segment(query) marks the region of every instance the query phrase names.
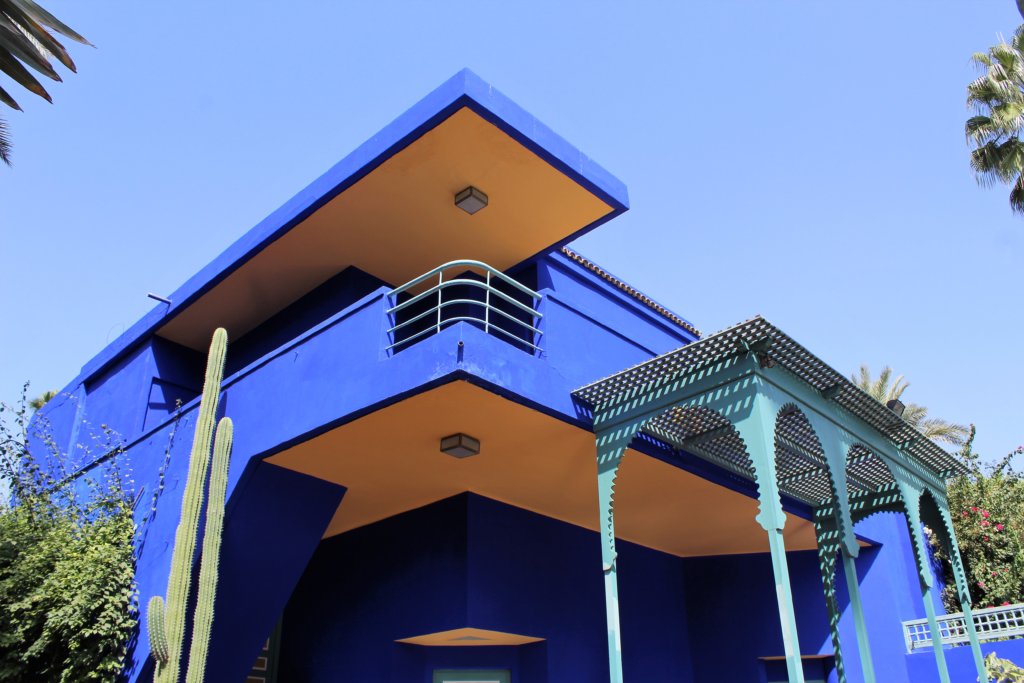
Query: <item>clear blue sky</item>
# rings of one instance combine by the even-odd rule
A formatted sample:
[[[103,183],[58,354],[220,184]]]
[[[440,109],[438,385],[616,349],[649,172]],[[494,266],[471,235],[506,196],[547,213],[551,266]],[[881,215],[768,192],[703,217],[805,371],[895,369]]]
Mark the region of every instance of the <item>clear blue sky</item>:
[[[576,244],[579,250],[709,332],[761,313],[843,372],[890,364],[912,380],[908,399],[927,404],[935,415],[978,425],[980,451],[995,459],[1024,441],[1024,221],[1009,214],[1005,188],[980,189],[970,173],[963,136],[964,86],[975,75],[969,57],[1021,22],[1012,0],[945,2],[537,2],[212,2],[156,3],[47,1],[48,8],[98,45],[71,47],[80,72],[51,87],[55,106],[18,91],[26,113],[7,115],[15,145],[15,168],[0,170],[1,398],[11,401],[26,378],[38,389],[63,387],[88,359],[152,306],[146,292],[170,292],[281,203],[457,70],[468,66],[621,178],[630,189],[632,210]]]

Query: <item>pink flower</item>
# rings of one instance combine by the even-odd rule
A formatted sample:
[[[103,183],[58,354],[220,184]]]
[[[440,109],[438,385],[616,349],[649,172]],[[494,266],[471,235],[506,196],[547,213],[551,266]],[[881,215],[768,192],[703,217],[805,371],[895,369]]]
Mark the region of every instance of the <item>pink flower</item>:
[[[977,512],[978,510],[978,508],[973,506],[970,508],[971,512]]]
[[[1009,601],[1005,601],[1001,603],[1001,606],[1006,606],[1010,605],[1010,603]]]
[[[1005,528],[1003,524],[999,523],[995,525],[996,532],[997,531],[1001,531]]]
[[[996,571],[992,571],[991,574],[991,576],[995,577],[997,576],[997,572]]]
[[[990,522],[984,520],[979,524],[983,527],[987,527],[990,526]]]
[[[966,518],[967,517],[969,516],[969,512],[966,510],[965,509],[962,513],[962,517]]]
[[[983,541],[985,542],[989,542],[990,538],[989,536],[983,536]]]
[[[978,587],[984,589],[985,587],[985,583],[982,581],[978,581],[977,584]]]
[[[990,514],[987,510],[983,510],[981,513],[983,517],[987,519],[990,515]]]

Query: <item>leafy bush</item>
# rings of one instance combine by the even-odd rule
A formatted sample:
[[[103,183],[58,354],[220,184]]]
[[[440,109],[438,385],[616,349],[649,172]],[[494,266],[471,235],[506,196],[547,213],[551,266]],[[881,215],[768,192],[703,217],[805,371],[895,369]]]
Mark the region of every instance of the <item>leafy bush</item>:
[[[998,658],[994,652],[988,655],[984,661],[989,680],[993,683],[1024,683],[1024,670],[1008,660]]]
[[[61,455],[44,432],[33,443],[42,443],[45,453],[31,452],[27,437],[29,417],[24,399],[17,408],[0,404],[0,436],[0,474],[9,488],[11,502],[0,505],[0,681],[37,681],[41,682],[116,681],[124,665],[128,644],[137,628],[137,602],[134,577],[134,543],[137,531],[133,520],[130,485],[114,465],[101,466],[84,476],[65,481]]]
[[[1024,452],[1024,447],[1017,448],[999,462],[989,466],[983,466],[978,455],[972,448],[975,432],[973,425],[960,455],[969,469],[968,474],[951,479],[948,484],[949,501],[954,527],[968,579],[973,604],[977,607],[990,607],[1024,602],[1024,478],[1011,467],[1013,459]],[[948,612],[957,612],[961,609],[946,556],[932,539],[937,557],[944,562],[946,578],[943,599]]]

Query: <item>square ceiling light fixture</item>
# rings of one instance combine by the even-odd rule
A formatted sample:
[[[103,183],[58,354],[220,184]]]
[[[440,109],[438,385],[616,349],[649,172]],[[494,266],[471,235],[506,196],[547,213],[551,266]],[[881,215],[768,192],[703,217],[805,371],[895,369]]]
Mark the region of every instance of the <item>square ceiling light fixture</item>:
[[[470,186],[455,194],[455,205],[471,215],[477,212],[488,205],[488,196],[477,188]]]
[[[458,458],[466,458],[480,453],[480,441],[477,439],[466,434],[459,433],[442,438],[440,444],[440,450],[449,455]]]

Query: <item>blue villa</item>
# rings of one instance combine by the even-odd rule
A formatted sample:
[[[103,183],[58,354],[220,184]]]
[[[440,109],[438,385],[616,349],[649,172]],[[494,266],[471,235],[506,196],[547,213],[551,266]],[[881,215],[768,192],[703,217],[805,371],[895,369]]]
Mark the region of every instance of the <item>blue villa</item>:
[[[101,424],[119,433],[124,450],[75,463],[85,472],[106,457],[122,458],[139,486],[139,518],[141,534],[137,571],[140,601],[165,590],[191,445],[210,334],[222,326],[230,337],[220,407],[236,425],[207,681],[391,683],[678,683],[807,681],[974,681],[982,652],[967,603],[962,617],[943,616],[923,525],[956,552],[943,484],[961,465],[927,440],[775,326],[759,317],[709,336],[566,245],[629,209],[625,185],[471,72],[464,70],[435,90],[247,233],[89,362],[60,395],[40,410],[60,447],[78,454]],[[149,681],[153,674],[144,614],[132,656],[130,681]],[[931,644],[930,634],[939,630],[962,646]],[[967,590],[958,561],[953,568],[961,595]]]

